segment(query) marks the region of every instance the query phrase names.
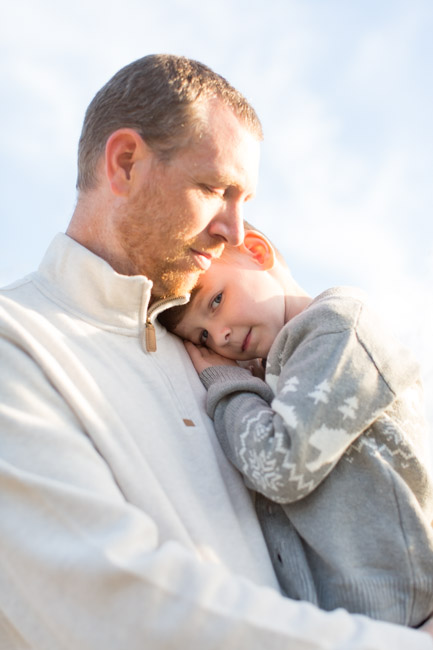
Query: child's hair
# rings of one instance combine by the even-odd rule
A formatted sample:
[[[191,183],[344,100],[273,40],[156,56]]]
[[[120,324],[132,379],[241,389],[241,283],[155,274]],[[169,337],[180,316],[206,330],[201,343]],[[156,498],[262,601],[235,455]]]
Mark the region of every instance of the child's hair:
[[[192,305],[195,297],[201,288],[200,277],[191,292],[189,302],[183,305],[177,306],[167,309],[157,316],[159,321],[168,331],[173,332],[182,319],[184,315]],[[225,246],[222,255],[211,264],[220,263],[241,264],[241,257],[240,247],[230,246]],[[283,257],[276,247],[272,244],[275,254],[278,260],[282,265],[288,267]],[[261,232],[244,220],[244,227],[245,231],[255,230]]]
[[[190,293],[190,301],[183,305],[173,307],[165,310],[157,316],[158,321],[169,331],[173,332],[182,319],[188,308],[190,307],[196,293],[199,291],[200,287],[199,283],[197,283]]]

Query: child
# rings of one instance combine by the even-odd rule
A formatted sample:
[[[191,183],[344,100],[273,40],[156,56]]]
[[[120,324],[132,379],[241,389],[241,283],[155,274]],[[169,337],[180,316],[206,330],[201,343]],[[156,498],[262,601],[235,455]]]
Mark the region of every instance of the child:
[[[366,306],[361,292],[347,288],[330,289],[312,300],[295,282],[268,240],[259,232],[248,230],[241,248],[226,251],[201,278],[188,305],[164,313],[165,325],[188,341],[187,350],[208,391],[207,408],[227,456],[243,474],[247,485],[256,491],[256,508],[282,589],[291,598],[308,600],[327,610],[339,607],[376,618],[418,627],[433,611],[433,492],[425,462],[426,424],[422,416],[422,400],[418,366]],[[266,359],[266,383],[235,362],[258,358]]]

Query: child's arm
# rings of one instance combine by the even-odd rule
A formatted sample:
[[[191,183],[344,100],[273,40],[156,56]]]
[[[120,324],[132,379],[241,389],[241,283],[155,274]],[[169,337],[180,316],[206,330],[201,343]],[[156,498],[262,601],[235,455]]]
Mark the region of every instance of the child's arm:
[[[346,450],[395,399],[395,393],[382,375],[370,354],[359,340],[356,331],[350,329],[316,337],[308,338],[288,353],[285,348],[290,348],[289,336],[278,357],[284,360],[273,393],[267,384],[252,376],[249,372],[206,350],[194,352],[196,367],[201,373],[201,378],[208,390],[207,406],[209,415],[214,418],[217,435],[227,455],[244,475],[249,485],[279,503],[293,502],[309,494],[330,472]]]

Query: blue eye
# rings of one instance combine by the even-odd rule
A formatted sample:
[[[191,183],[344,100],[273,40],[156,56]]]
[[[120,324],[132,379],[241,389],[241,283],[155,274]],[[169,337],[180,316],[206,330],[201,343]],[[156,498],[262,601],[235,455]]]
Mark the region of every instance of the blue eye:
[[[200,344],[205,346],[208,338],[208,331],[204,329],[201,333],[199,339]]]
[[[222,292],[221,292],[212,300],[211,307],[214,308],[220,304],[222,299]]]

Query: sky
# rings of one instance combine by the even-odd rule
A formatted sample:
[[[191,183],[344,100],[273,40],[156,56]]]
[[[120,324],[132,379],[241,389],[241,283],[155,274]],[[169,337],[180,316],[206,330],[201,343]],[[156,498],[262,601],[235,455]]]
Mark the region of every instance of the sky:
[[[245,216],[277,244],[297,280],[313,296],[334,285],[355,285],[365,289],[391,329],[411,348],[421,363],[429,421],[433,432],[433,43],[433,3],[429,0],[220,0],[124,0],[120,3],[109,0],[16,0],[3,5],[0,26],[1,131],[0,286],[35,270],[54,234],[65,230],[75,205],[76,151],[84,113],[95,92],[122,66],[149,53],[168,52],[200,60],[224,76],[247,97],[259,114],[264,132],[257,197],[247,206]]]

